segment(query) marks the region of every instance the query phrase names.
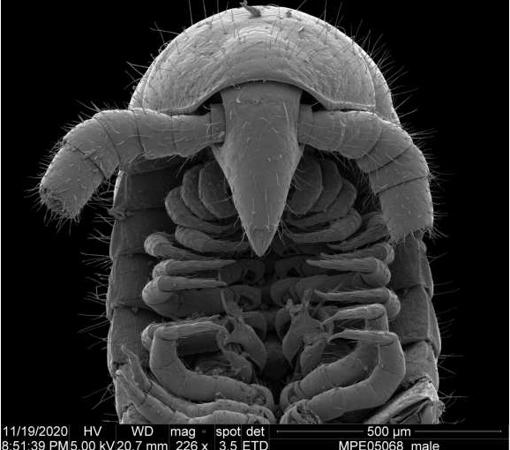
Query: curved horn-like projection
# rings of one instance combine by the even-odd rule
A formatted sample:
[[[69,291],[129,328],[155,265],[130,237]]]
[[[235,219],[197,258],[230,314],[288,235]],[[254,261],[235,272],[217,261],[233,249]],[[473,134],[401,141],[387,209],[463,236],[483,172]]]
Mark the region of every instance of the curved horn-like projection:
[[[310,106],[301,106],[298,139],[300,143],[309,145],[324,151],[336,152],[348,159],[354,159],[359,169],[368,176],[372,192],[379,198],[383,215],[393,240],[398,240],[417,230],[432,228],[433,222],[433,206],[429,184],[430,173],[424,155],[414,143],[409,135],[399,124],[387,121],[373,113],[362,111],[324,111],[312,112]]]
[[[209,145],[222,142],[225,128],[223,112],[220,107],[214,107],[208,114],[170,116],[155,111],[137,108],[126,110],[109,110],[100,112],[73,128],[63,139],[61,147],[46,170],[39,187],[42,202],[51,210],[62,216],[70,218],[75,218],[102,182],[110,178],[118,168],[128,171],[130,164],[137,160],[163,158],[175,155],[186,157],[190,156]]]
[[[268,83],[249,83],[221,91],[225,111],[226,132],[224,144],[220,147],[213,147],[213,152],[228,182],[232,192],[233,202],[252,248],[258,256],[262,256],[270,245],[277,230],[282,216],[293,176],[304,149],[298,145],[297,128],[301,90],[284,84],[266,82]]]

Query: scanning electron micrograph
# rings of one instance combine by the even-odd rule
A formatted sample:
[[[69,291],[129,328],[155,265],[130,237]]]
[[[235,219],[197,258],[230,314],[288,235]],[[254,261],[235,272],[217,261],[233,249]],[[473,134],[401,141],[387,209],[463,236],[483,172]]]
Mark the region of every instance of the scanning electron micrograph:
[[[111,263],[106,308],[110,324],[107,339],[107,364],[115,389],[115,407],[119,423],[143,424],[264,423],[301,424],[334,423],[405,424],[438,423],[444,408],[438,394],[438,360],[441,350],[441,339],[432,302],[434,291],[424,238],[433,227],[433,204],[429,185],[430,173],[425,157],[402,126],[394,108],[390,89],[377,65],[359,45],[334,26],[305,12],[276,6],[250,6],[245,3],[198,21],[171,40],[154,60],[135,89],[127,109],[102,110],[67,132],[39,185],[42,203],[57,216],[74,219],[104,182],[115,177],[113,202],[107,211],[115,220],[109,241]]]

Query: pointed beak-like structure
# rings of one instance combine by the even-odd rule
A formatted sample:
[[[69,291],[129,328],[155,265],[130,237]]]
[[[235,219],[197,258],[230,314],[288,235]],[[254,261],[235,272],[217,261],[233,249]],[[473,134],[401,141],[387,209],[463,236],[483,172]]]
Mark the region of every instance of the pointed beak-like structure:
[[[301,90],[289,85],[269,82],[245,83],[221,92],[225,114],[226,128],[225,140],[221,147],[212,147],[215,157],[222,169],[232,191],[233,201],[239,215],[243,228],[254,252],[261,257],[268,249],[278,228],[286,203],[293,176],[303,152],[297,141],[297,128],[300,104]]]

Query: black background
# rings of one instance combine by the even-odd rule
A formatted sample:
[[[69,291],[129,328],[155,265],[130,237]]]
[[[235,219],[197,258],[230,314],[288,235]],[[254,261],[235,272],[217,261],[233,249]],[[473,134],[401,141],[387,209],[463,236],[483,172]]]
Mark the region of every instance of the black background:
[[[95,286],[89,278],[96,271],[83,263],[82,251],[106,253],[107,249],[87,240],[93,229],[94,211],[86,210],[80,224],[57,231],[54,226],[46,226],[29,192],[36,184],[41,162],[64,133],[64,126],[77,123],[79,114],[91,115],[86,106],[126,107],[132,90],[131,79],[139,76],[126,62],[147,66],[163,42],[155,27],[178,32],[191,23],[187,0],[129,4],[121,2],[3,2],[3,74],[2,227],[3,253],[2,316],[2,422],[80,423],[114,419],[104,347],[107,329],[101,305],[82,300]],[[428,242],[436,286],[435,305],[443,331],[443,348],[441,392],[448,407],[445,422],[487,427],[508,423],[508,199],[507,195],[508,139],[508,77],[507,12],[465,2],[433,2],[345,0],[338,25],[360,43],[369,34],[390,52],[391,67],[383,71],[389,77],[401,67],[407,71],[394,85],[397,105],[410,96],[398,113],[409,113],[403,121],[410,130],[429,132],[422,145],[436,171],[435,193],[440,237]],[[301,10],[320,17],[325,3],[310,0]],[[194,22],[204,17],[202,1],[191,0]],[[339,2],[329,0],[326,19],[334,24]],[[206,0],[207,13],[216,12],[216,0]],[[302,1],[281,1],[280,5],[296,8]],[[103,325],[89,332],[78,332],[95,322]],[[224,0],[218,1],[221,11],[227,7]],[[163,38],[168,41],[173,35],[164,33]]]

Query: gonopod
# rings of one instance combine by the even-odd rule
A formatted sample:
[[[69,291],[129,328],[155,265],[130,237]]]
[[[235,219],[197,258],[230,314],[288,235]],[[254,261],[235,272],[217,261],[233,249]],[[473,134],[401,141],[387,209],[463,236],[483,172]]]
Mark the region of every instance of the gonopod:
[[[422,235],[434,225],[427,160],[400,123],[386,82],[375,63],[355,42],[331,25],[308,14],[281,6],[245,6],[220,12],[193,25],[171,41],[150,66],[136,88],[127,109],[102,111],[73,128],[65,137],[40,183],[40,196],[47,208],[64,217],[75,219],[102,182],[116,175],[113,203],[109,211],[115,219],[110,241],[111,270],[106,308],[111,323],[108,338],[108,366],[115,385],[117,414],[121,423],[313,423],[336,422],[395,423],[437,423],[444,407],[438,397],[437,364],[441,343],[432,301],[433,283]]]

